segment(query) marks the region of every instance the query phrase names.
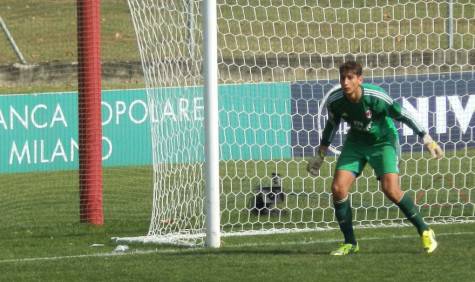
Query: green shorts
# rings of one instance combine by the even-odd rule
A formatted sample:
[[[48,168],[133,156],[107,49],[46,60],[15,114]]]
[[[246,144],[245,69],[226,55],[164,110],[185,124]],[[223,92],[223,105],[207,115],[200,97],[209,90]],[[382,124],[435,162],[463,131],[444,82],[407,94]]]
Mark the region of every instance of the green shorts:
[[[336,170],[344,170],[353,172],[358,177],[362,172],[366,163],[369,163],[374,170],[378,179],[385,174],[390,173],[395,173],[399,174],[399,169],[398,165],[399,161],[399,145],[398,141],[389,140],[386,142],[371,144],[371,145],[353,142],[347,140],[339,157],[336,166]]]

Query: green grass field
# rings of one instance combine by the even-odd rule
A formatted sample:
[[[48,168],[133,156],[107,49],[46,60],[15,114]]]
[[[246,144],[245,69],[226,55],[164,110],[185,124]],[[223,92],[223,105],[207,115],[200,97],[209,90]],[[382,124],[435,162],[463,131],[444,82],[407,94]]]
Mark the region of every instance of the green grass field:
[[[316,75],[325,78],[328,74],[329,65],[315,71],[306,67],[293,68],[304,58],[303,65],[311,64],[307,57],[317,55],[324,57],[349,54],[373,54],[409,52],[446,51],[449,44],[446,27],[447,23],[448,5],[442,1],[399,1],[395,4],[387,1],[352,1],[330,0],[325,1],[309,0],[249,1],[227,0],[218,2],[218,36],[220,55],[225,63],[221,76],[225,83],[252,81],[303,80]],[[75,0],[57,0],[53,1],[33,0],[3,0],[0,5],[1,14],[23,55],[30,64],[45,63],[68,63],[77,61],[76,22]],[[126,0],[101,0],[101,57],[102,63],[139,61],[140,57],[129,10]],[[474,48],[473,35],[475,25],[473,3],[466,0],[454,1],[453,17],[454,21],[453,52],[445,56],[452,57],[459,51],[462,58],[471,54],[465,54]],[[156,38],[158,45],[152,49],[178,41],[170,51],[165,48],[156,51],[174,58],[185,56],[189,34],[184,27],[184,21],[169,29],[155,30]],[[77,90],[75,81],[61,83],[35,83],[31,85],[6,85],[0,88],[0,93],[24,93],[28,92]],[[5,36],[0,36],[0,65],[12,64],[18,61]],[[391,66],[384,70],[374,69],[372,75],[412,74],[420,70],[412,66],[397,67]],[[110,81],[104,80],[103,89],[144,87],[144,81]],[[163,22],[175,22],[174,18],[185,20],[180,14],[184,7],[182,1],[173,1],[177,11],[161,16]],[[252,66],[252,62],[267,60],[284,60],[288,54],[291,67],[283,68],[279,63]],[[469,66],[452,66],[454,59],[447,59],[451,71],[472,70]],[[202,18],[196,17],[196,25],[200,26]],[[196,35],[196,44],[200,44],[200,36]],[[450,71],[444,65],[442,71]],[[439,71],[438,66],[430,71]],[[330,76],[334,75],[330,69]]]
[[[0,228],[0,268],[2,281],[35,280],[59,281],[110,280],[118,281],[139,280],[180,281],[260,281],[271,278],[278,281],[300,280],[305,281],[339,281],[343,278],[353,281],[399,281],[403,279],[438,281],[473,281],[474,270],[469,263],[475,256],[475,251],[471,243],[475,234],[475,223],[461,224],[433,225],[441,245],[435,254],[429,256],[423,253],[416,231],[410,227],[386,228],[357,228],[357,233],[362,251],[358,255],[342,258],[329,257],[328,253],[342,240],[339,232],[334,230],[261,236],[223,237],[223,247],[217,250],[133,243],[127,252],[113,252],[117,245],[110,238],[115,237],[145,235],[149,226],[152,194],[151,188],[152,170],[148,167],[132,168],[109,168],[104,170],[104,226],[96,227],[78,223],[78,180],[76,171],[45,173],[1,175],[4,184],[0,188],[2,198]],[[223,213],[224,229],[248,228],[253,224],[258,227],[260,221],[245,210],[249,198],[239,196],[241,189],[251,197],[252,181],[246,183],[238,179],[263,177],[271,170],[288,171],[288,177],[284,179],[284,187],[290,187],[295,194],[306,192],[298,203],[310,201],[310,205],[318,205],[327,210],[326,217],[319,218],[320,212],[303,211],[298,215],[309,221],[332,220],[332,211],[328,197],[328,188],[322,190],[319,182],[305,176],[304,168],[298,160],[284,162],[261,162],[242,164],[231,162],[223,163],[220,168],[233,176],[230,182],[223,182],[224,189],[237,195],[234,199],[229,198],[229,213]],[[454,189],[475,186],[474,153],[471,149],[465,157],[459,156],[459,166],[443,161],[439,165],[440,180],[424,189],[427,196],[420,201],[435,201],[437,189],[441,199],[447,197],[450,206],[439,205],[431,209],[421,208],[425,216],[446,215],[450,212],[457,214],[462,207],[462,215],[474,221],[474,203],[453,204],[464,201],[456,192],[444,192],[454,175],[459,177],[452,184]],[[354,213],[357,220],[363,214],[371,219],[397,218],[397,209],[378,195],[377,188],[371,180],[369,187],[360,182],[354,189]],[[415,164],[406,163],[407,169],[415,175],[424,171],[425,164],[431,172],[436,169],[436,162],[412,156],[419,160],[416,171]],[[416,186],[429,184],[430,175],[425,175],[418,181],[414,179],[410,182]],[[226,225],[226,220],[240,217],[240,224]],[[280,220],[290,223],[299,219],[283,216]],[[326,173],[331,167],[323,168],[323,179],[331,180]],[[296,206],[296,201],[289,200],[287,210]],[[470,198],[474,197],[473,190],[464,190]],[[380,202],[384,205],[374,208],[369,207]],[[455,152],[446,152],[450,156]]]
[[[222,237],[222,248],[216,250],[149,244],[128,244],[130,249],[125,252],[114,252],[117,244],[110,238],[145,235],[149,229],[152,206],[153,171],[151,167],[121,167],[104,169],[103,197],[105,223],[102,227],[79,223],[78,171],[40,173],[0,174],[0,281],[369,281],[474,281],[475,269],[472,262],[475,258],[473,239],[475,235],[475,150],[470,149],[462,151],[447,151],[447,159],[437,162],[415,153],[410,161],[406,156],[401,164],[403,190],[409,191],[429,221],[446,220],[450,217],[470,219],[469,223],[433,224],[441,247],[432,255],[425,255],[414,227],[368,228],[368,224],[386,225],[392,222],[402,222],[398,209],[379,191],[374,177],[359,179],[353,190],[354,218],[361,223],[356,231],[361,249],[360,255],[337,258],[327,255],[341,243],[342,235],[335,228],[329,187],[334,161],[330,156],[318,179],[308,178],[303,160],[296,160],[222,163],[223,189],[231,196],[222,197],[222,223],[225,231],[240,231],[258,227],[288,227],[324,228],[328,230],[263,236]],[[448,6],[440,1],[426,5],[425,1],[400,0],[394,8],[377,6],[390,1],[370,0],[355,2],[357,7],[367,5],[360,13],[344,0],[225,0],[219,11],[220,44],[226,47],[222,55],[228,58],[242,58],[267,53],[332,54],[444,49],[448,45],[444,19]],[[29,63],[77,61],[75,0],[1,0],[0,15],[4,19]],[[101,14],[103,62],[123,62],[140,60],[126,0],[102,0]],[[261,218],[250,214],[247,208],[260,179],[269,181],[270,171],[284,174],[283,185],[288,196],[285,204],[279,204],[279,209],[287,211],[281,217],[269,216]],[[454,5],[455,28],[454,49],[465,51],[475,48],[473,39],[475,11],[471,0],[459,0]],[[0,86],[0,93],[20,93],[76,90],[76,83],[52,84],[46,83],[36,85]],[[16,63],[15,56],[4,37],[0,33],[0,65]],[[103,84],[103,89],[141,87],[143,83],[109,82]],[[394,70],[410,73],[415,70],[411,67]],[[305,3],[309,6],[303,10],[297,6]],[[239,38],[230,35],[237,32],[242,33]],[[460,71],[455,62],[452,71]],[[296,206],[320,207],[300,209]],[[178,197],[191,197],[187,192]],[[368,168],[363,175],[371,175]],[[271,4],[278,6],[266,9]]]
[[[472,265],[475,255],[473,244],[475,224],[442,225],[433,226],[437,233],[440,245],[436,253],[429,256],[422,252],[419,239],[413,228],[357,229],[361,253],[348,257],[332,257],[327,254],[335,248],[340,240],[340,234],[335,231],[305,233],[286,235],[223,238],[223,248],[217,250],[178,248],[163,246],[135,244],[129,245],[130,250],[124,253],[117,253],[113,251],[116,246],[109,238],[123,231],[119,228],[95,228],[77,225],[52,228],[46,233],[23,232],[13,235],[0,231],[1,241],[0,268],[2,281],[172,281],[261,281],[270,279],[278,281],[401,281],[405,279],[413,281],[472,281],[475,270]],[[92,244],[105,244],[99,247],[92,247]]]
[[[256,54],[288,52],[299,53],[306,52],[322,54],[368,53],[447,48],[446,25],[445,21],[448,5],[442,2],[410,1],[400,1],[396,4],[383,1],[348,1],[332,0],[324,1],[310,0],[248,1],[228,0],[218,2],[220,45],[224,50],[223,56],[235,56],[240,52],[256,52]],[[76,61],[76,15],[75,0],[58,0],[52,1],[30,0],[3,0],[0,6],[5,11],[1,14],[27,60],[33,63],[61,61],[69,62]],[[129,10],[126,0],[107,0],[101,2],[102,48],[103,61],[138,61],[139,57],[135,35]],[[454,1],[455,36],[454,49],[473,49],[472,37],[469,33],[474,31],[471,22],[475,12],[468,1]],[[0,49],[8,51],[0,58],[0,64],[15,62],[15,56],[7,41],[0,37]],[[184,9],[182,1],[174,1],[178,12]],[[156,40],[168,41],[165,30]],[[176,14],[162,15],[164,22]],[[199,16],[196,24],[201,25]],[[231,34],[241,34],[237,38]],[[353,27],[348,24],[358,23]],[[181,26],[171,28],[183,29]]]

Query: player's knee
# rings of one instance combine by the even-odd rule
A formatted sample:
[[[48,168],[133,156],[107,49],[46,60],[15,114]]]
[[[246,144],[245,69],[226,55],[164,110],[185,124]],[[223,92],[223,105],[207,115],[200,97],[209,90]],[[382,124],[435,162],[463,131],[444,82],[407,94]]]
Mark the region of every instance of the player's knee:
[[[343,187],[345,186],[338,183],[333,183],[332,185],[332,189],[333,199],[338,201],[344,199],[347,195],[348,191],[347,187]]]
[[[387,198],[393,202],[394,203],[398,203],[402,197],[403,195],[403,193],[399,186],[395,186],[393,187],[389,187],[383,188],[383,191]]]
[[[355,178],[355,176],[353,172],[342,170],[336,170],[336,173],[332,183],[332,189],[333,199],[338,201],[341,200],[345,199],[348,195],[348,193],[353,182]]]

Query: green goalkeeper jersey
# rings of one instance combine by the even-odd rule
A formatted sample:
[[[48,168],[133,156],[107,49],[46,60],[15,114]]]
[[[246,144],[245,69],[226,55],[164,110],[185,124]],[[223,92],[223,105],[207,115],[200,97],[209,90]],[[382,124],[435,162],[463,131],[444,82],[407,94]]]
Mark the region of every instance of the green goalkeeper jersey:
[[[392,119],[402,122],[411,128],[417,134],[421,137],[426,133],[413,117],[387,94],[382,88],[372,84],[364,83],[361,85],[362,91],[362,96],[360,100],[355,103],[348,100],[340,87],[329,94],[326,104],[329,117],[322,135],[321,145],[325,146],[329,146],[339,126],[341,119],[347,122],[350,126],[347,139],[353,142],[368,144],[373,144],[393,140],[397,134],[397,130]]]

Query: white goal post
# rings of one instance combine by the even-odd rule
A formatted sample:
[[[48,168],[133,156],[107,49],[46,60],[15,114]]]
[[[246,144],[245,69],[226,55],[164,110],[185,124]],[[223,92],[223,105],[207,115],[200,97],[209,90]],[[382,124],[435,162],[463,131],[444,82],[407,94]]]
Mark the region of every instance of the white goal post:
[[[425,126],[446,152],[442,160],[431,160],[411,130],[398,124],[402,151],[400,167],[402,188],[414,198],[422,214],[429,223],[467,222],[475,219],[475,18],[473,1],[381,0],[170,0],[128,0],[137,37],[147,88],[154,162],[153,206],[150,228],[146,236],[119,239],[126,240],[220,247],[220,236],[310,231],[337,228],[332,205],[330,188],[336,156],[328,156],[320,177],[312,177],[305,172],[306,160],[315,153],[327,112],[321,106],[325,95],[337,82],[339,65],[346,60],[356,60],[364,66],[364,80],[379,85]],[[367,168],[352,188],[351,199],[355,228],[406,225],[405,217],[382,193],[371,169]],[[344,139],[347,125],[342,125],[332,145],[336,154]]]

